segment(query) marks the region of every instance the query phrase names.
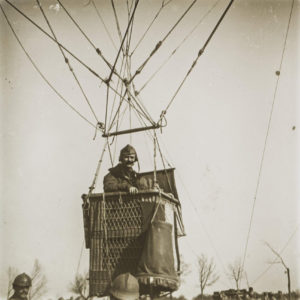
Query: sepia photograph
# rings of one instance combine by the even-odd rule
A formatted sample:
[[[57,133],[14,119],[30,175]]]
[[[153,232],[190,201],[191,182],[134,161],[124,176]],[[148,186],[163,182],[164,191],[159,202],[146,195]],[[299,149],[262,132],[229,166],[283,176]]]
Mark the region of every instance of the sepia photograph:
[[[209,300],[293,300],[300,299],[300,70],[300,0],[0,0],[0,113],[1,117],[0,178],[0,300],[136,300],[140,299]]]

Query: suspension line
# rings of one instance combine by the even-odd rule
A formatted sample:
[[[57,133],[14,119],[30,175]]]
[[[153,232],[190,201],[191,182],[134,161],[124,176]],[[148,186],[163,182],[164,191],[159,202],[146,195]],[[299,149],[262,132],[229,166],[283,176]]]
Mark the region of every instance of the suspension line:
[[[59,49],[64,59],[64,60],[68,66],[70,71],[72,74],[82,93],[89,107],[97,122],[98,123],[100,123],[90,102],[87,96],[74,71],[74,70],[65,54],[62,48],[59,44],[55,33],[44,11],[39,0],[36,0],[37,3],[40,9],[49,28],[54,38],[57,43]]]
[[[185,82],[187,78],[190,74],[196,65],[197,62],[201,55],[204,53],[205,49],[215,33],[217,29],[221,23],[228,11],[232,4],[233,4],[234,0],[231,0],[218,21],[214,28],[210,34],[203,47],[200,49],[196,58],[193,62],[190,68],[186,74],[184,78],[175,92],[173,96],[168,104],[164,110],[162,111],[159,122],[162,120],[170,106],[173,102],[179,91]]]
[[[161,41],[158,42],[155,47],[152,51],[148,57],[136,71],[132,78],[131,77],[130,82],[139,74],[140,74],[143,69],[151,58],[157,51],[161,46],[163,43],[167,38],[180,22],[188,12],[193,6],[196,2],[198,0],[194,0],[189,6],[186,10],[177,21],[175,24]]]
[[[97,128],[97,125],[95,125],[91,122],[85,117],[60,94],[55,88],[48,80],[38,67],[24,47],[13,27],[6,14],[3,8],[0,3],[1,10],[12,32],[18,43],[29,60],[34,68],[51,89],[55,92],[58,97],[69,107],[81,118],[94,128]]]
[[[264,142],[262,154],[260,162],[259,170],[258,175],[255,192],[253,201],[249,225],[245,246],[243,260],[242,264],[242,268],[244,268],[248,247],[248,244],[250,236],[255,208],[257,197],[258,191],[259,189],[262,172],[264,159],[268,140],[274,108],[277,92],[280,75],[281,70],[285,51],[286,47],[286,44],[289,31],[292,14],[294,5],[294,0],[292,0],[290,12],[287,26],[285,36],[279,69],[275,74],[278,76],[276,82],[271,108],[270,110],[268,122],[266,134]]]

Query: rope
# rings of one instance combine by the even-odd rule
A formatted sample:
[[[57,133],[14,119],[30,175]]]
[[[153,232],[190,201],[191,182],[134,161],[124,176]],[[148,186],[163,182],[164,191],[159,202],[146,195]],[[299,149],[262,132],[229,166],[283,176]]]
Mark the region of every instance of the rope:
[[[217,0],[214,4],[203,16],[193,28],[186,36],[171,53],[155,72],[154,72],[140,89],[140,90],[135,92],[138,94],[149,84],[149,83],[158,73],[167,63],[175,54],[179,49],[192,34],[199,26],[204,20],[211,12],[217,5],[220,1],[221,0]]]
[[[163,166],[165,173],[168,183],[170,190],[172,189],[168,174],[167,175],[166,168],[166,167],[164,159],[159,143],[156,135],[155,134],[156,140],[156,141],[160,155]]]
[[[126,99],[125,97],[127,93],[130,93],[129,89],[127,88],[123,95],[118,108],[111,123],[109,127],[108,132],[110,131],[115,121],[117,115],[119,111],[119,109],[120,109],[124,99]],[[143,114],[146,119],[152,123],[153,126],[155,124],[154,121],[148,119],[150,118],[146,116],[148,115],[145,115],[145,112],[141,111],[136,108],[132,102],[131,101],[131,106],[132,104],[135,111],[136,109],[136,112],[140,115],[142,115]],[[130,96],[132,96],[131,93]],[[127,100],[126,100],[127,102],[129,101]],[[134,99],[133,97],[132,99]]]
[[[83,237],[83,241],[82,243],[79,257],[77,266],[76,271],[76,278],[79,272],[80,265],[83,252],[83,250],[85,242],[85,241]]]
[[[153,130],[154,138],[153,137],[154,149],[154,155],[153,159],[154,167],[154,187],[158,186],[157,185],[157,173],[156,158],[156,139],[157,139],[155,130]]]
[[[102,23],[105,30],[112,44],[115,49],[116,51],[117,49],[117,48],[112,38],[110,33],[109,32],[107,27],[98,9],[93,0],[91,0],[91,2],[99,18]]]
[[[19,13],[35,26],[41,31],[49,38],[54,42],[59,45],[76,60],[82,65],[95,76],[103,82],[107,84],[108,81],[104,79],[95,71],[87,65],[70,51],[65,46],[58,42],[50,35],[43,29],[25,14],[14,5],[8,0],[4,0]],[[116,93],[118,93],[114,88],[109,85],[110,89],[111,89]]]
[[[1,5],[0,3],[0,5],[1,9],[10,28],[17,41],[27,57],[35,69],[42,78],[47,84],[56,94],[63,102],[73,110],[76,114],[90,125],[95,128],[98,127],[95,125],[86,118],[67,101],[55,88],[48,80],[40,70],[22,44],[20,40],[6,14]]]
[[[211,245],[211,246],[215,252],[217,258],[222,267],[224,274],[227,274],[227,272],[224,266],[224,265],[223,261],[222,261],[213,241],[208,232],[208,231],[204,225],[201,221],[203,219],[198,210],[189,193],[187,188],[182,179],[179,172],[177,172],[178,175],[180,180],[183,185],[184,189],[185,189],[188,196],[188,198],[192,204],[192,205],[197,216],[201,226],[209,241]],[[151,140],[155,139],[153,133],[148,131],[144,133],[149,135]],[[163,157],[159,142],[156,135],[158,148],[162,157]],[[198,258],[198,256],[194,250],[192,246],[188,247],[191,249],[194,255]],[[168,161],[167,163],[171,169],[172,167],[171,165]],[[144,122],[144,120],[139,118],[140,123],[141,122]],[[164,167],[166,169],[165,164]],[[225,285],[228,286],[228,285],[229,284]],[[169,184],[170,186],[170,181]]]
[[[81,28],[77,22],[74,19],[69,12],[64,6],[61,2],[62,1],[58,0],[57,1],[61,6],[72,21],[79,30],[90,44],[95,50],[96,52],[103,60],[110,69],[111,70],[112,70],[112,66],[108,61],[103,55],[100,49],[95,46],[95,45],[85,33]],[[119,77],[120,77],[118,73],[114,70],[114,72],[113,73]]]
[[[144,114],[145,118],[153,125],[155,125],[155,123],[150,115],[150,114],[144,105],[138,98],[138,96],[134,96],[129,89],[128,86],[126,86],[127,92],[131,99],[133,99],[134,102]]]
[[[65,61],[69,68],[83,95],[89,107],[97,122],[98,124],[99,122],[94,110],[91,105],[91,104],[78,79],[68,59],[59,44],[57,44],[61,53],[63,56]],[[54,31],[43,9],[39,0],[36,0],[37,3],[40,9],[49,28],[56,42],[58,43],[58,41]]]
[[[233,4],[234,0],[231,0],[230,2],[221,16],[211,33],[205,43],[204,46],[200,49],[196,58],[192,64],[190,68],[185,76],[183,80],[177,89],[175,93],[171,99],[165,110],[163,110],[160,118],[162,119],[162,118],[166,113],[170,106],[173,102],[179,91],[192,71],[201,55],[204,53],[205,49],[215,33],[217,29],[221,23],[223,19],[227,13],[232,4]]]
[[[150,29],[155,21],[158,17],[164,7],[168,5],[172,0],[168,1],[166,4],[164,0],[163,0],[161,6],[157,12],[153,19],[150,23],[146,30],[134,48],[130,55],[131,56],[133,55],[137,48],[143,40]]]
[[[106,99],[105,112],[105,125],[104,132],[106,133],[107,120],[108,108],[109,92],[109,86],[107,85]]]
[[[274,264],[277,260],[277,258],[275,258],[271,264],[250,284],[253,285],[260,279],[260,278],[264,276],[267,272]],[[282,254],[287,247],[290,242],[298,230],[300,225],[299,223],[296,228],[289,238],[285,245],[284,246],[280,251],[279,254]]]
[[[108,82],[110,82],[112,75],[116,66],[116,64],[117,62],[122,48],[126,37],[131,23],[133,20],[134,15],[139,2],[139,0],[136,0],[133,12],[130,19],[128,24],[123,38],[118,52],[113,66],[110,74],[108,78]]]
[[[244,268],[245,261],[247,253],[248,248],[248,244],[250,236],[255,208],[257,196],[259,188],[262,171],[265,154],[270,130],[274,107],[276,98],[279,80],[279,76],[282,66],[286,45],[290,24],[293,8],[294,4],[294,0],[292,0],[292,3],[287,26],[285,37],[281,59],[279,69],[280,70],[276,72],[277,77],[273,98],[271,109],[268,122],[266,135],[263,147],[262,155],[260,163],[258,176],[256,186],[253,203],[251,213],[248,231],[245,246],[244,254],[243,258],[242,269]]]
[[[113,160],[111,152],[111,150],[109,142],[109,138],[107,136],[107,142],[109,153],[109,155],[112,168],[113,166]]]
[[[122,43],[122,35],[119,22],[118,19],[118,18],[114,4],[114,2],[115,1],[111,0],[111,4],[113,9],[114,16],[117,28],[119,38],[121,43]]]
[[[199,222],[204,232],[207,237],[209,242],[215,253],[218,260],[222,267],[224,274],[227,274],[227,272],[223,262],[211,237],[203,222],[201,221],[203,218],[200,213],[189,192],[181,176],[179,171],[177,171],[177,173],[179,180],[180,180],[183,187],[186,192],[188,199],[194,209],[195,210],[193,210],[198,217],[197,220],[199,220]],[[165,149],[168,155],[169,158],[170,156],[170,154],[167,149],[165,145]]]
[[[111,123],[112,117],[113,112],[115,105],[117,94],[115,94],[114,97],[113,103],[111,111],[109,120],[109,124]],[[125,65],[124,62],[124,57],[123,57],[120,70],[120,72],[123,76],[125,74],[125,70],[123,69]],[[118,80],[116,89],[118,90],[120,86],[121,81],[122,82],[119,78]],[[120,94],[124,93],[123,92],[123,87],[124,87],[122,84]]]
[[[89,191],[87,196],[86,199],[87,202],[91,194],[95,188],[100,170],[106,148],[108,144],[108,139],[107,139],[102,150],[99,161],[98,162],[97,166],[92,183],[90,187],[89,186]]]
[[[198,0],[194,0],[190,5],[179,19],[171,29],[162,40],[157,43],[155,47],[152,51],[148,57],[136,71],[132,78],[131,78],[130,82],[139,74],[140,74],[143,69],[150,59],[157,51],[161,46],[166,39],[176,27],[188,12],[196,2]]]

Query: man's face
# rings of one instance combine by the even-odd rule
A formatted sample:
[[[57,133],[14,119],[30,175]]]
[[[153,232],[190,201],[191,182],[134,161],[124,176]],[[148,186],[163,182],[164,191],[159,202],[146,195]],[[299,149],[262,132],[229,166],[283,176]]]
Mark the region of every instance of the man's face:
[[[136,159],[136,158],[135,154],[127,154],[129,155],[124,155],[122,158],[122,164],[128,168],[129,168],[133,167],[134,163]]]
[[[27,299],[27,298],[29,291],[29,287],[15,287],[14,290],[15,288],[15,293],[19,298],[23,299]]]

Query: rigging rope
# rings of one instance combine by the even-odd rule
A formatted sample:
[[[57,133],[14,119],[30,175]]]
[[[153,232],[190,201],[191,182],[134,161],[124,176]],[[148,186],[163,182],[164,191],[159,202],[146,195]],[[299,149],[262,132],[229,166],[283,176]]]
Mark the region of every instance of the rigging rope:
[[[173,0],[169,0],[166,4],[165,1],[166,0],[163,0],[161,6],[157,12],[153,19],[150,23],[146,30],[134,48],[131,53],[130,56],[132,56],[140,44],[143,40],[150,29],[155,21],[156,20],[163,9],[165,7]]]
[[[77,22],[74,19],[69,12],[64,6],[61,2],[60,0],[56,0],[61,6],[72,21],[79,30],[90,44],[95,50],[96,52],[103,60],[110,69],[111,70],[112,70],[112,66],[104,56],[99,48],[98,49],[95,45],[85,33],[81,28]],[[114,70],[114,74],[121,78],[119,74]]]
[[[55,88],[48,80],[40,70],[22,44],[22,42],[20,40],[6,14],[3,8],[0,3],[0,5],[1,9],[10,28],[17,41],[27,57],[35,69],[42,78],[47,84],[56,94],[62,101],[74,111],[77,115],[84,120],[90,125],[95,128],[97,128],[98,127],[91,122],[85,117],[60,94]]]
[[[227,13],[232,4],[233,4],[234,0],[231,0],[221,16],[214,28],[210,34],[203,47],[200,49],[196,58],[192,64],[190,68],[182,81],[171,99],[169,103],[166,107],[162,112],[160,117],[160,121],[163,118],[170,106],[173,102],[179,91],[185,82],[187,78],[190,74],[196,65],[197,62],[201,55],[204,53],[205,49],[209,43],[216,31],[219,26]]]
[[[103,79],[100,75],[88,66],[77,57],[64,46],[60,43],[58,42],[50,35],[37,24],[8,0],[4,0],[11,6],[24,17],[34,25],[40,30],[48,37],[53,41],[60,46],[74,58],[81,64],[86,68],[95,76],[101,80],[103,82],[108,85],[108,87],[120,96],[124,98],[125,96],[126,95],[122,96],[118,93],[118,91],[113,88],[109,83],[111,79],[111,77],[114,72],[114,67],[112,70],[110,74],[110,79],[108,80]],[[149,118],[149,115],[148,117],[145,115],[146,118]],[[154,121],[151,122],[154,124]],[[139,0],[137,0],[138,3]]]
[[[97,122],[98,124],[99,122],[99,121],[91,104],[86,94],[83,89],[83,88],[78,79],[70,63],[63,50],[59,44],[57,44],[62,55],[63,55],[64,59],[69,68],[83,95],[89,107]],[[55,33],[44,11],[39,0],[36,0],[37,3],[40,9],[49,28],[53,36],[57,43],[58,43],[58,41]]]
[[[108,139],[106,139],[106,141],[104,145],[101,153],[100,158],[97,165],[93,180],[91,186],[89,187],[89,191],[87,197],[85,197],[86,204],[87,203],[88,203],[90,196],[95,188],[100,170],[103,159],[106,149],[106,148],[108,144]]]
[[[117,48],[112,38],[111,34],[110,34],[106,25],[97,7],[94,2],[94,0],[91,0],[91,2],[96,12],[96,13],[98,16],[103,25],[104,28],[112,44],[115,49],[116,51],[117,49]]]
[[[147,133],[150,137],[150,139],[155,141],[159,151],[162,161],[164,169],[166,172],[166,167],[165,162],[161,149],[157,136],[155,130],[153,132],[145,132],[145,136]],[[217,257],[221,263],[223,268],[224,273],[226,274],[226,272],[222,261],[220,258],[215,246],[210,237],[206,229],[202,223],[201,221],[200,221],[203,228],[205,232],[208,237],[211,244],[217,255]],[[156,148],[154,144],[154,168],[155,172],[154,173],[156,172],[156,165],[155,161],[156,153]],[[144,122],[145,121],[138,116],[137,116],[139,121],[142,122]],[[190,247],[197,258],[198,257],[196,253],[193,249],[193,247]],[[171,186],[168,176],[167,177],[167,178],[169,186]],[[170,163],[167,162],[170,168],[171,167],[172,168],[170,164]],[[199,218],[201,219],[201,217],[198,213]]]
[[[128,31],[134,16],[139,2],[139,0],[136,0],[135,5],[133,11],[133,12],[129,21],[124,35],[120,46],[119,50],[115,59],[115,61],[110,74],[107,81],[110,82],[112,75],[116,66],[116,64],[118,60],[121,50],[123,47],[124,42],[126,38]]]
[[[79,273],[79,270],[82,256],[85,242],[85,241],[84,237],[82,243],[79,257],[77,266],[75,275],[77,276],[75,276],[76,278]]]
[[[113,111],[114,109],[117,96],[117,94],[115,94],[114,97],[113,103],[111,111],[109,120],[109,124],[111,123]],[[124,56],[122,59],[120,70],[120,74],[123,75],[125,74],[125,69],[123,69],[125,65],[124,62]],[[116,89],[118,90],[120,86],[120,85],[122,82],[119,78],[118,80]],[[124,85],[122,85],[121,88],[120,94],[124,93],[123,92],[123,89]]]
[[[197,220],[199,220],[199,222],[210,244],[213,249],[218,260],[222,267],[224,274],[227,274],[227,272],[223,262],[215,245],[209,233],[204,224],[201,220],[203,220],[203,218],[200,213],[189,192],[189,191],[182,178],[179,171],[177,171],[177,173],[179,180],[180,180],[183,187],[186,192],[188,200],[189,200],[193,208],[194,213],[198,216]],[[166,145],[163,143],[166,151],[168,155],[168,157],[171,157],[169,152],[167,149]]]
[[[217,0],[213,5],[203,16],[193,28],[186,36],[171,53],[164,61],[159,67],[149,78],[144,84],[138,91],[135,91],[136,94],[140,94],[140,93],[151,81],[158,73],[167,63],[175,54],[184,43],[192,34],[204,20],[211,12],[217,5],[220,1],[221,0]]]
[[[119,22],[118,18],[114,4],[114,2],[115,1],[111,0],[111,4],[113,9],[114,16],[117,28],[118,35],[121,43],[122,43],[122,35]],[[122,50],[123,52],[123,49]]]
[[[139,74],[140,74],[143,69],[151,58],[157,51],[161,46],[166,39],[176,27],[188,12],[196,2],[198,0],[194,0],[181,16],[177,21],[175,24],[162,40],[157,43],[155,47],[152,51],[148,57],[136,71],[135,73],[130,80],[130,82]]]
[[[119,110],[120,109],[124,99],[128,102],[128,100],[126,98],[126,94],[128,94],[131,98],[132,99],[136,101],[132,95],[127,87],[123,95],[122,97],[121,95],[121,100],[118,108],[115,114],[110,126],[109,125],[108,133],[111,130],[114,123],[114,122]],[[145,115],[143,116],[153,125],[155,124],[151,117],[150,116],[149,114],[149,118],[142,109],[142,111],[138,110],[135,106],[133,106],[136,111],[141,115]],[[138,106],[140,105],[137,102]],[[134,104],[132,103],[131,103],[132,105]]]
[[[276,73],[277,77],[272,103],[268,121],[266,135],[263,147],[262,155],[260,163],[258,175],[255,192],[252,207],[249,225],[245,246],[243,259],[242,266],[242,270],[244,267],[245,261],[247,253],[248,248],[248,244],[250,236],[255,208],[257,196],[259,188],[262,171],[265,154],[270,130],[273,113],[278,87],[279,80],[279,76],[281,71],[286,45],[288,34],[289,31],[291,18],[294,5],[294,0],[292,0],[291,8],[290,11],[289,16],[284,42],[283,49],[280,62],[279,69]]]
[[[106,84],[108,83],[107,79],[102,78],[99,74],[81,60],[76,56],[62,44],[58,42],[50,35],[36,23],[31,19],[24,13],[14,5],[8,0],[4,0],[19,13],[36,27],[41,31],[49,38],[54,42],[60,46],[76,60],[89,71],[95,76],[99,79]],[[116,93],[118,94],[118,92],[110,85],[109,84],[110,89],[111,89]]]
[[[203,219],[198,210],[189,193],[187,188],[184,183],[179,173],[180,172],[177,172],[180,179],[187,193],[189,199],[193,206],[195,212],[198,217],[200,223],[211,245],[215,252],[216,256],[222,267],[224,274],[227,274],[224,264],[217,250],[213,241],[208,232],[208,231],[204,225],[201,221]],[[157,136],[154,130],[154,135],[152,132],[146,131],[145,133],[146,135],[147,133],[151,140],[157,139],[156,140],[157,144],[162,160],[164,168],[166,171],[166,167],[164,161],[163,156]],[[140,122],[144,122],[145,121],[137,116]],[[168,161],[167,163],[171,169],[172,167],[171,165]],[[195,255],[195,252],[192,247],[190,247],[194,253]],[[156,165],[153,167],[156,168]]]

